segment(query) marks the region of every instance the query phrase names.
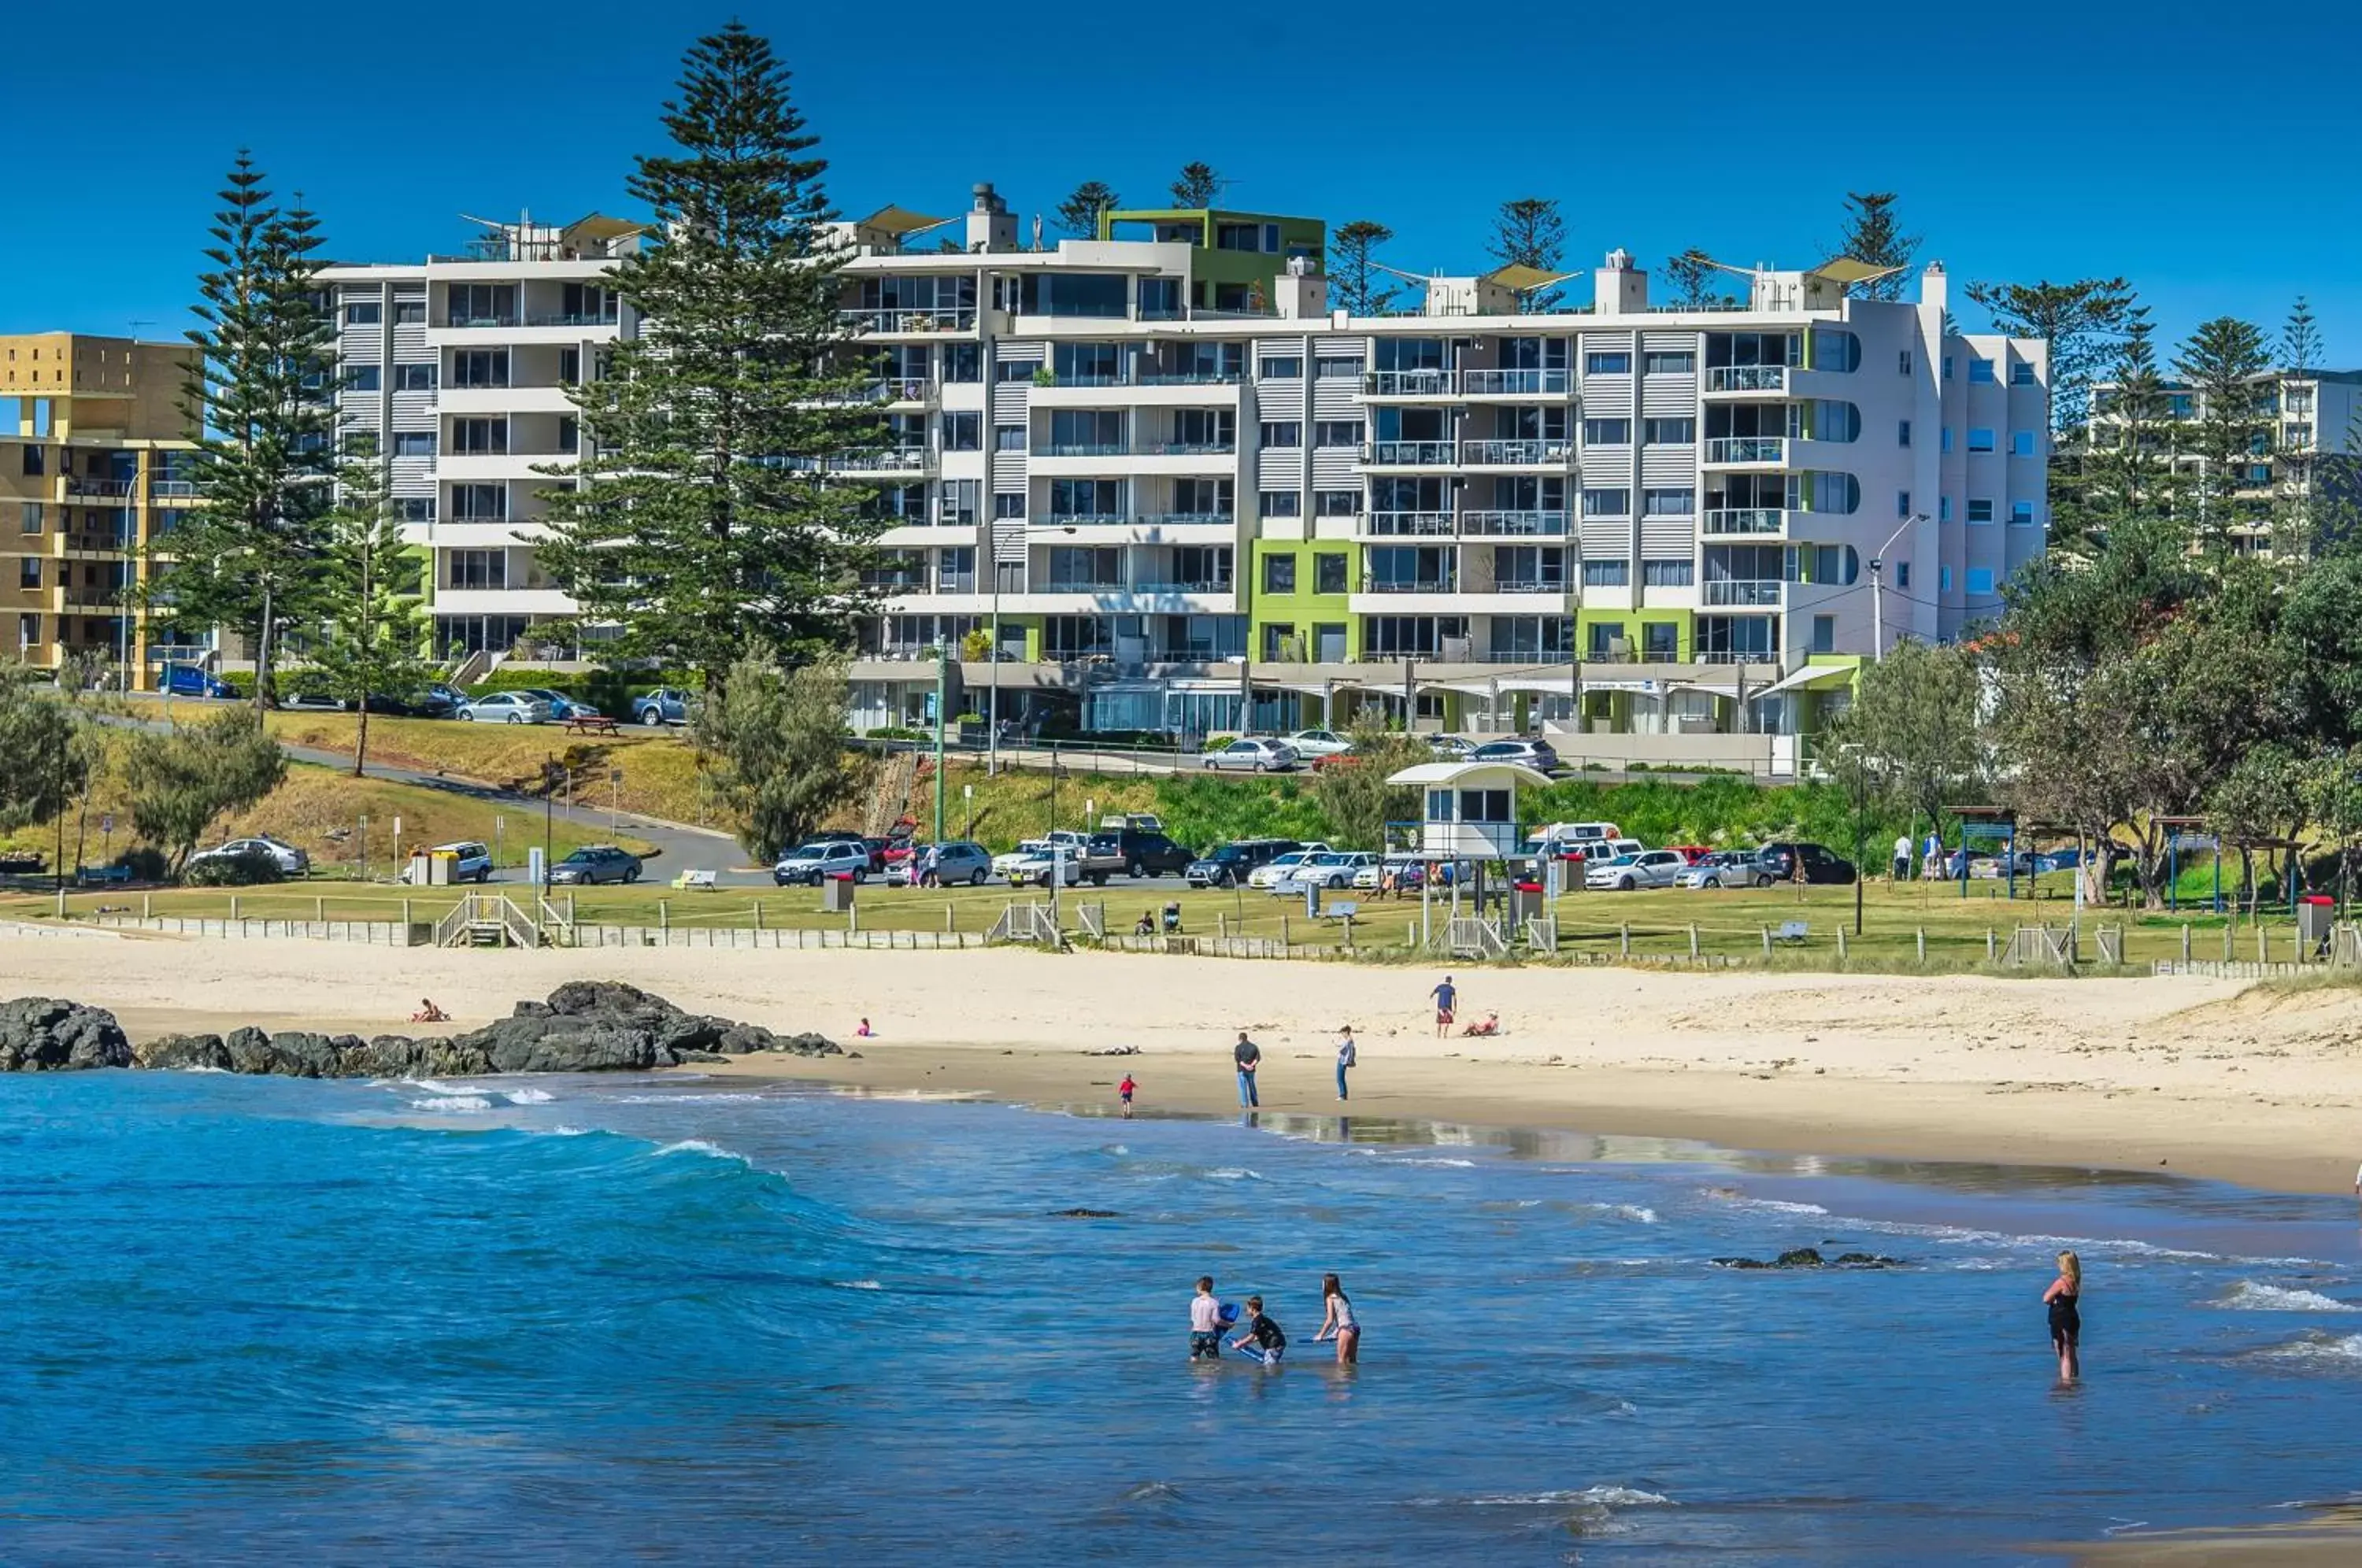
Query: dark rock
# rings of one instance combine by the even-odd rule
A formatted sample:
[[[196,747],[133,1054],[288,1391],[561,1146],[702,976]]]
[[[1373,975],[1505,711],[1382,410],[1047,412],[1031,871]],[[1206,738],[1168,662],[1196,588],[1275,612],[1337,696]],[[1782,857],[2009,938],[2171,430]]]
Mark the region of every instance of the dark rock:
[[[676,1053],[679,1062],[712,1064],[726,1063],[731,1058],[719,1052],[696,1051]]]
[[[28,998],[0,1004],[0,1071],[80,1070],[132,1065],[131,1047],[114,1016],[105,1010],[58,999]]]
[[[554,1015],[530,1018],[513,1017],[453,1040],[456,1046],[481,1050],[493,1071],[506,1073],[635,1070],[674,1064],[669,1051],[660,1056],[651,1032],[629,1020]]]
[[[159,1070],[231,1070],[231,1061],[221,1036],[214,1033],[193,1034],[172,1033],[151,1042],[136,1051],[137,1063],[141,1067]]]
[[[1781,1268],[1820,1267],[1824,1265],[1823,1256],[1816,1248],[1805,1247],[1782,1253],[1774,1261],[1772,1266]]]
[[[1120,1218],[1119,1212],[1087,1208],[1073,1208],[1067,1209],[1049,1211],[1048,1217],[1088,1219]]]
[[[1818,1269],[1827,1267],[1852,1269],[1882,1269],[1904,1266],[1903,1261],[1877,1254],[1856,1252],[1844,1253],[1832,1260],[1825,1258],[1817,1249],[1807,1247],[1784,1252],[1770,1262],[1740,1257],[1716,1258],[1711,1261],[1717,1266],[1746,1270],[1767,1269]]]
[[[1903,1266],[1903,1261],[1882,1255],[1855,1252],[1842,1254],[1834,1260],[1832,1266],[1843,1268],[1880,1269]]]
[[[769,1049],[807,1056],[844,1055],[842,1048],[827,1038],[815,1032],[807,1032],[789,1036],[775,1036]]]

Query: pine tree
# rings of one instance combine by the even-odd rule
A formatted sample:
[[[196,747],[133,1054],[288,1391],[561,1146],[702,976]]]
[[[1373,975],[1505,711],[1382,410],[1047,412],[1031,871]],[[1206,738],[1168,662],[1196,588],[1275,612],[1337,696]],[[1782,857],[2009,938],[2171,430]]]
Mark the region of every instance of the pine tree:
[[[1837,250],[1838,255],[1895,271],[1869,284],[1863,290],[1867,297],[1888,301],[1902,299],[1907,274],[1922,237],[1902,233],[1893,210],[1899,198],[1896,193],[1848,193]]]
[[[612,271],[614,286],[642,316],[642,337],[614,345],[607,373],[575,391],[586,441],[570,486],[546,491],[551,532],[539,555],[592,621],[614,625],[613,655],[695,669],[713,694],[742,651],[761,640],[795,663],[850,645],[855,620],[875,602],[857,579],[883,520],[867,514],[871,491],[831,476],[831,461],[884,440],[879,414],[858,398],[867,378],[839,315],[843,251],[825,230],[824,162],[788,96],[788,73],[767,41],[735,22],[690,49],[678,94],[662,117],[675,149],[640,157],[630,188],[656,217],[651,240]]]
[[[2279,348],[2283,367],[2292,375],[2301,377],[2319,368],[2325,346],[2306,296],[2299,295],[2295,301],[2284,325]]]
[[[1670,303],[1684,310],[1721,310],[1737,308],[1738,302],[1730,293],[1714,286],[1724,274],[1704,249],[1694,247],[1665,260],[1661,271],[1674,293]]]
[[[1216,204],[1223,182],[1211,165],[1200,160],[1186,164],[1169,188],[1175,208],[1193,210],[1209,209]]]
[[[2078,483],[2053,491],[2050,547],[2064,555],[2093,556],[2126,526],[2169,515],[2174,490],[2172,458],[2177,430],[2152,341],[2153,327],[2143,306],[2128,311],[2124,338],[2106,374],[2111,385],[2103,402],[2095,401],[2091,412],[2094,417],[2070,445],[2068,456],[2076,468]]]
[[[2273,424],[2266,403],[2270,355],[2264,333],[2251,323],[2225,316],[2201,323],[2183,345],[2172,366],[2177,377],[2186,384],[2193,401],[2193,418],[2187,423],[2185,448],[2202,459],[2196,484],[2196,525],[2199,540],[2211,551],[2229,549],[2238,531],[2264,524],[2270,509],[2268,500],[2247,493],[2257,487],[2247,475],[2251,467],[2268,462],[2273,445]]]
[[[1120,205],[1120,199],[1113,189],[1102,182],[1092,180],[1080,184],[1055,210],[1061,233],[1074,237],[1093,238],[1097,237],[1100,214]]]
[[[1486,248],[1503,267],[1517,266],[1549,272],[1560,271],[1563,254],[1566,227],[1556,199],[1529,196],[1504,201],[1496,216],[1494,234]],[[1518,313],[1526,314],[1548,311],[1562,301],[1563,292],[1552,286],[1516,292]]]
[[[371,701],[407,692],[425,679],[429,666],[421,654],[425,634],[418,601],[419,560],[406,547],[391,506],[382,473],[374,462],[350,464],[340,478],[341,499],[330,516],[321,583],[322,629],[313,657],[326,678],[329,693],[351,702],[358,712],[358,734],[353,771],[357,778],[364,773]]]
[[[2047,280],[2033,283],[1970,282],[1967,295],[1990,314],[1994,332],[2046,341],[2049,353],[2051,428],[2061,433],[2081,425],[2087,416],[2091,385],[2115,356],[2135,309],[2135,292],[2123,277],[2052,283]]]
[[[147,602],[182,624],[237,626],[253,641],[258,709],[270,703],[277,633],[309,611],[330,492],[328,480],[334,326],[315,283],[320,239],[315,217],[301,206],[278,207],[248,154],[241,149],[228,175],[205,255],[214,267],[202,275],[182,401],[198,447],[190,467],[197,502],[151,557]]]
[[[1346,223],[1331,236],[1329,259],[1332,305],[1358,317],[1384,315],[1400,291],[1386,282],[1387,275],[1374,259],[1375,248],[1394,239],[1394,231],[1382,224],[1365,219]]]
[[[2312,443],[2292,442],[2280,457],[2289,491],[2279,498],[2273,526],[2275,550],[2308,551],[2316,541],[2321,519],[2315,518],[2314,469],[2320,445],[2317,425]],[[2317,370],[2325,346],[2308,300],[2300,294],[2293,304],[2284,325],[2279,348],[2282,367],[2290,380],[2305,381]],[[2334,514],[2346,509],[2346,497],[2337,496],[2327,510]],[[2316,388],[2310,393],[2315,400],[2312,413],[2314,422],[2320,417]]]

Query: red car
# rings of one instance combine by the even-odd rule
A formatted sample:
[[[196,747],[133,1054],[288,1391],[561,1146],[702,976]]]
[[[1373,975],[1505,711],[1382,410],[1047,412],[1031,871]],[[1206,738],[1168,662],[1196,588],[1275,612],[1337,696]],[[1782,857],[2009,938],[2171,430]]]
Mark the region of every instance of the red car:
[[[1694,866],[1713,851],[1710,845],[1676,845],[1664,846],[1683,856],[1686,864]]]

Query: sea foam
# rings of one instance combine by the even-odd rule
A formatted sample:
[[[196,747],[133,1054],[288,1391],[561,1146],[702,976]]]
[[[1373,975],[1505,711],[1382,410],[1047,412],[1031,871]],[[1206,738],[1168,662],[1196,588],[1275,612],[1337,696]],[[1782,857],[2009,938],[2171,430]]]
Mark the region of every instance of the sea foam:
[[[482,1096],[464,1094],[434,1095],[409,1102],[413,1109],[430,1111],[454,1113],[482,1112],[492,1109],[491,1100]]]
[[[2243,1280],[2238,1282],[2227,1296],[2211,1305],[2224,1309],[2354,1313],[2362,1308],[2306,1289],[2278,1286]]]

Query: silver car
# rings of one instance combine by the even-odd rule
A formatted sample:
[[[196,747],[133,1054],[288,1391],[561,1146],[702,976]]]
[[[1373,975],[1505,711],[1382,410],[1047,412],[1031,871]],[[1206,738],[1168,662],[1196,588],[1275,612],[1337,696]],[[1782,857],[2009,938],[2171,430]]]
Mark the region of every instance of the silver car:
[[[1220,751],[1209,754],[1204,757],[1204,767],[1214,770],[1240,770],[1259,773],[1294,770],[1297,766],[1301,756],[1294,746],[1285,742],[1263,737],[1246,737],[1235,741]]]
[[[1586,888],[1628,891],[1645,888],[1665,888],[1673,886],[1688,867],[1687,859],[1675,850],[1648,850],[1617,856],[1585,869],[1584,880]]]
[[[457,716],[463,720],[480,723],[542,723],[551,720],[552,710],[546,701],[521,690],[491,693],[469,702],[461,708]]]

